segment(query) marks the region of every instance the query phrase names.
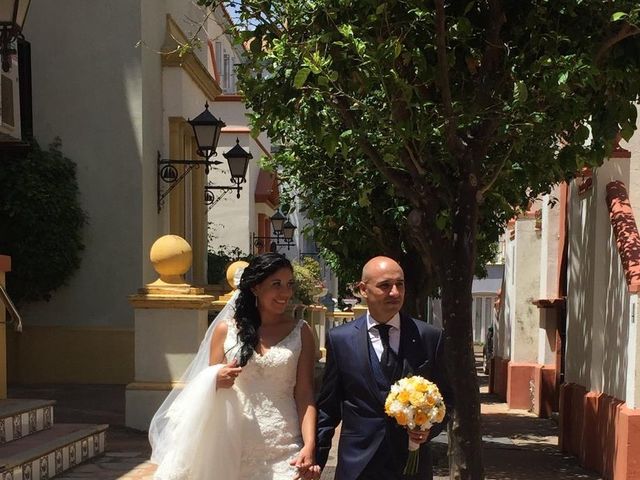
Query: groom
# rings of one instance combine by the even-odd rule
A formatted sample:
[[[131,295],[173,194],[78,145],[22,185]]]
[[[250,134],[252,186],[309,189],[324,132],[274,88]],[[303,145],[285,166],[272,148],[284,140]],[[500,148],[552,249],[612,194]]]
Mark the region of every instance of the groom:
[[[374,257],[364,266],[359,291],[368,304],[368,314],[329,331],[326,344],[326,364],[324,378],[318,401],[317,451],[316,460],[321,468],[325,467],[335,429],[342,421],[335,480],[398,480],[409,477],[401,475],[407,459],[409,436],[415,442],[421,444],[418,474],[412,478],[423,480],[432,479],[433,475],[428,441],[442,431],[449,417],[429,431],[421,434],[409,432],[384,413],[384,402],[392,384],[400,378],[413,375],[421,375],[437,384],[450,411],[452,403],[452,394],[446,379],[443,351],[444,338],[441,330],[401,313],[405,291],[404,274],[399,264],[389,257]]]

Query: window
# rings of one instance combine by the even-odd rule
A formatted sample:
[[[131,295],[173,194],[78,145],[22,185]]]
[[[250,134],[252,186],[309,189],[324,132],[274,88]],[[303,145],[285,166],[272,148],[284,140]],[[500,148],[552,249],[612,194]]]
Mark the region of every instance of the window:
[[[222,88],[225,93],[229,93],[230,83],[230,57],[226,52],[223,56],[223,61],[222,84]]]
[[[215,67],[218,75],[220,76],[222,72],[222,43],[218,41],[216,42],[215,43],[215,60],[216,64]],[[216,79],[219,81],[222,79],[218,78]]]

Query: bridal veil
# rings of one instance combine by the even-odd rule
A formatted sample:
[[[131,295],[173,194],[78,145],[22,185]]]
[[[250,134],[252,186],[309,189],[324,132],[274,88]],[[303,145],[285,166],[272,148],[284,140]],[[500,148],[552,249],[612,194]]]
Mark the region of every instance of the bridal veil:
[[[210,343],[214,330],[219,323],[234,318],[237,290],[209,327],[194,359],[153,417],[150,424],[149,437],[152,448],[151,461],[159,466],[153,478],[160,480],[210,479],[215,478],[230,480],[238,479],[241,452],[240,423],[241,408],[235,390],[230,388],[216,389],[217,375],[223,364],[209,366]],[[238,285],[243,269],[237,269],[233,281]]]

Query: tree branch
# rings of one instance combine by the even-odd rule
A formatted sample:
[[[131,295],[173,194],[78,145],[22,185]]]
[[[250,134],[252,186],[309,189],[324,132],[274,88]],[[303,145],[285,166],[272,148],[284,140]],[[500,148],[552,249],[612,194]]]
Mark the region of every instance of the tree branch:
[[[399,189],[399,194],[405,197],[414,203],[419,204],[419,197],[415,195],[415,190],[412,186],[412,182],[406,176],[395,170],[389,167],[381,156],[379,151],[362,135],[357,135],[356,140],[360,148],[371,160],[377,169],[394,185]],[[333,103],[340,114],[347,127],[355,132],[358,131],[359,125],[349,108],[347,100],[340,97],[334,96]]]
[[[482,80],[478,86],[477,103],[481,109],[491,111],[490,106],[494,101],[494,95],[500,91],[505,79],[504,72],[500,67],[505,49],[500,33],[506,20],[500,0],[489,0],[489,12],[490,24],[487,30],[486,45],[481,62],[480,68]],[[480,153],[474,160],[480,158],[488,149],[488,145],[491,140],[499,122],[495,115],[488,116],[473,133],[471,150]]]
[[[625,21],[620,29],[620,30],[610,35],[603,43],[598,50],[595,57],[595,64],[599,66],[613,46],[625,39],[632,36],[640,34],[640,28]]]
[[[437,63],[439,82],[438,81],[441,94],[445,120],[445,127],[447,144],[450,151],[458,156],[464,150],[464,146],[457,134],[457,123],[453,109],[449,75],[449,68],[446,49],[446,31],[444,5],[444,0],[436,0],[435,4],[436,8],[436,31]]]
[[[481,195],[483,195],[488,191],[489,191],[494,184],[497,180],[501,172],[506,164],[508,159],[510,156],[513,149],[513,143],[509,150],[503,158],[501,163],[498,167],[494,172],[490,180],[485,185],[481,187],[479,191]]]

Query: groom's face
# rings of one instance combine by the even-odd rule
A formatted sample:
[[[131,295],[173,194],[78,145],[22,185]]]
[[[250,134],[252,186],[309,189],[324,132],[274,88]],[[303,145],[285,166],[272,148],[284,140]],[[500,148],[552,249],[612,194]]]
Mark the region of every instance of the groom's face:
[[[369,311],[375,320],[384,324],[402,309],[405,291],[404,275],[400,266],[394,261],[390,259],[383,259],[366,267],[362,282],[360,284],[360,293],[366,300]]]

